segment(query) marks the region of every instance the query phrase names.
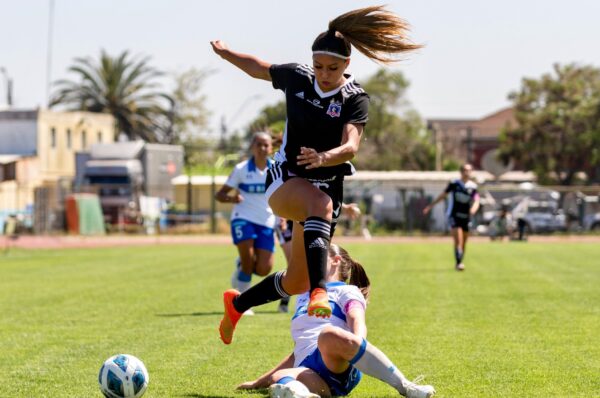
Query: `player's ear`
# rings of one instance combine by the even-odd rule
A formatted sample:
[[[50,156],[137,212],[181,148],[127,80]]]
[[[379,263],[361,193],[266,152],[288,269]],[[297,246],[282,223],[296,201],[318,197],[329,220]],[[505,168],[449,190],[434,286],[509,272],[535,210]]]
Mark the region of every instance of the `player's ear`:
[[[347,58],[344,62],[345,64],[344,69],[347,69],[350,63],[350,58]]]
[[[341,265],[342,258],[340,255],[336,255],[331,258],[332,265],[337,268],[338,267]]]

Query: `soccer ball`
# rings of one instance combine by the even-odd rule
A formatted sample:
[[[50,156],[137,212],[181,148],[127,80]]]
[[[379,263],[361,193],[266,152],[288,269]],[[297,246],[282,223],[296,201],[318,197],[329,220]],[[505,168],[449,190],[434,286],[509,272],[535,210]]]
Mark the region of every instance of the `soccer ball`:
[[[147,388],[149,380],[149,375],[143,363],[139,359],[134,356],[125,354],[120,354],[111,357],[104,362],[100,370],[98,379],[101,392],[108,398],[138,398],[142,396]]]

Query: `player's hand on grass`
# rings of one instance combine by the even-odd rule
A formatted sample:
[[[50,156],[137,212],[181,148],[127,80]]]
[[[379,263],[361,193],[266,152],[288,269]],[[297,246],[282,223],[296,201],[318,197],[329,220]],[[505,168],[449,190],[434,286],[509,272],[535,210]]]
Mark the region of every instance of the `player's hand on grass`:
[[[314,148],[300,147],[301,154],[297,156],[297,165],[302,166],[304,164],[306,169],[313,169],[321,167],[325,162],[325,154],[317,152]]]
[[[259,385],[258,380],[253,380],[255,381],[249,381],[242,383],[236,387],[236,389],[241,390],[249,390],[261,388]]]

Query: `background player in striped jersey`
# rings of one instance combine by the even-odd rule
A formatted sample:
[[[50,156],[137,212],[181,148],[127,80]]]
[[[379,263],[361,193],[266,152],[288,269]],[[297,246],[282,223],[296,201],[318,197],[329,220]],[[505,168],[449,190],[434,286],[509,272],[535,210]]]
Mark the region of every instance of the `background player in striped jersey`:
[[[317,36],[312,45],[313,66],[295,64],[273,65],[254,56],[235,52],[220,41],[211,42],[214,52],[252,77],[272,82],[274,88],[283,90],[286,97],[287,122],[282,145],[275,157],[276,163],[270,168],[267,180],[267,195],[270,205],[276,214],[285,218],[304,223],[303,228],[294,228],[292,243],[292,261],[287,270],[271,275],[241,295],[234,291],[224,293],[225,313],[219,329],[222,340],[229,345],[237,321],[242,313],[249,308],[292,294],[298,294],[310,289],[309,315],[327,317],[331,315],[324,278],[329,244],[341,208],[344,176],[353,173],[353,167],[349,162],[357,152],[363,130],[368,118],[368,95],[346,70],[349,64],[352,45],[372,60],[388,63],[396,61],[394,55],[420,48],[406,39],[408,25],[396,15],[379,6],[353,10],[330,21],[328,30]]]
[[[471,215],[475,215],[479,208],[479,195],[477,189],[477,184],[471,181],[472,165],[467,163],[460,167],[461,178],[451,181],[443,192],[429,205],[424,208],[423,214],[427,215],[436,204],[449,197],[449,202],[446,214],[454,241],[455,269],[461,271],[465,269],[463,262],[464,255],[469,233],[469,225]]]
[[[328,251],[327,274],[327,286],[328,300],[332,303],[333,313],[329,319],[307,316],[309,297],[308,292],[297,297],[296,311],[291,323],[291,333],[295,344],[293,353],[289,355],[278,365],[257,379],[240,385],[238,389],[254,389],[270,387],[271,397],[314,398],[320,396],[344,396],[350,393],[360,381],[363,373],[376,377],[394,387],[401,395],[413,398],[427,398],[436,394],[432,386],[421,386],[409,381],[388,358],[386,355],[366,340],[367,328],[365,322],[365,312],[370,286],[369,278],[361,265],[350,257],[347,251],[332,243]]]
[[[276,218],[268,204],[264,194],[267,169],[271,161],[269,157],[272,151],[272,140],[270,135],[264,132],[254,133],[250,146],[252,157],[237,164],[225,183],[215,196],[219,202],[228,203],[235,203],[231,215],[231,231],[233,242],[237,247],[239,255],[238,264],[232,277],[232,286],[242,293],[250,287],[253,272],[260,276],[267,276],[272,271],[274,260],[274,231]]]

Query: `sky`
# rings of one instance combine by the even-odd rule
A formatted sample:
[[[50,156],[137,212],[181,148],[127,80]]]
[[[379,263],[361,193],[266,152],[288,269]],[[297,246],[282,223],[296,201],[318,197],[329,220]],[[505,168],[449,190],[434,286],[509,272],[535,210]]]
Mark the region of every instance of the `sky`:
[[[220,120],[224,118],[230,130],[241,129],[264,107],[283,98],[282,93],[273,89],[269,82],[253,79],[213,54],[209,40],[222,39],[234,50],[254,55],[272,63],[311,62],[310,46],[316,35],[327,29],[328,21],[349,10],[379,3],[354,0],[306,1],[298,2],[279,0],[209,0],[54,0],[54,26],[52,34],[51,80],[73,77],[66,72],[75,57],[98,57],[102,48],[114,56],[127,49],[134,54],[150,56],[154,67],[170,73],[181,72],[192,67],[214,71],[206,80],[203,89],[211,115],[211,131],[216,134]],[[388,8],[412,24],[412,41],[426,45],[423,49],[390,68],[402,71],[410,82],[407,99],[423,117],[479,118],[509,105],[506,95],[519,88],[522,77],[538,77],[551,71],[554,63],[571,63],[590,64],[600,67],[600,1],[594,0],[453,0],[387,0]],[[47,105],[47,65],[49,0],[0,0],[0,64],[14,81],[14,106],[18,109]],[[354,50],[350,69],[358,81],[364,81],[380,67]],[[0,75],[0,107],[5,105],[4,80]]]

